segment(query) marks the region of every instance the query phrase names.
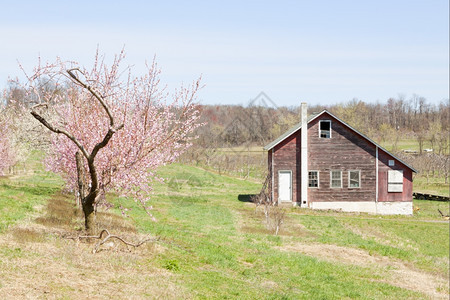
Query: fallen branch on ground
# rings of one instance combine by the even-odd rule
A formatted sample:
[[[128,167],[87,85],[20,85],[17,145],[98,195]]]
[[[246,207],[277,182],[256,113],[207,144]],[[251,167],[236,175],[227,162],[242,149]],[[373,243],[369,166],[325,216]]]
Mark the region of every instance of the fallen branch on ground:
[[[135,244],[127,241],[123,238],[119,236],[110,234],[110,233],[107,229],[103,229],[98,236],[80,236],[82,235],[75,237],[66,237],[64,238],[77,240],[84,239],[96,239],[100,240],[96,245],[93,251],[93,253],[95,253],[99,252],[99,247],[104,244],[109,240],[112,239],[116,239],[120,241],[124,244],[128,246],[131,246],[135,248],[140,246],[147,242],[154,242],[159,240],[159,238],[148,238],[141,241]],[[104,234],[106,234],[105,238]]]

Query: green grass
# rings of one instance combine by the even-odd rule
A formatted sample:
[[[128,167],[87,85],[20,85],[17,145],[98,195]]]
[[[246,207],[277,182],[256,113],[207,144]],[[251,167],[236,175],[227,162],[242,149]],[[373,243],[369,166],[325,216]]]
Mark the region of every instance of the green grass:
[[[397,142],[397,146],[396,151],[409,150],[419,151],[420,148],[418,143],[416,139],[412,139],[410,138],[408,139],[402,139]],[[381,142],[380,145],[389,151],[390,151],[394,150],[392,141],[384,141],[386,142]],[[428,141],[424,141],[423,145],[423,149],[427,149],[432,148],[431,143]]]
[[[414,207],[419,210],[414,212],[414,216],[419,219],[428,219],[439,218],[440,216],[438,209],[445,215],[450,215],[450,202],[436,201],[420,200],[414,199],[413,202]]]
[[[445,196],[449,197],[450,195],[450,187],[449,183],[445,183],[445,181],[443,177],[435,178],[430,177],[427,181],[427,178],[423,176],[416,176],[413,181],[413,186],[414,192],[418,192],[431,194]]]
[[[0,177],[0,233],[7,229],[11,225],[22,219],[28,214],[34,211],[36,206],[45,204],[47,199],[53,194],[59,191],[62,183],[60,178],[51,173],[45,172],[41,163],[42,155],[38,152],[33,152],[26,164],[26,168],[23,174]]]
[[[162,284],[175,287],[183,294],[165,294],[154,287],[132,295],[136,297],[186,298],[205,299],[425,299],[428,295],[397,286],[390,280],[396,265],[375,265],[362,262],[353,264],[337,259],[326,260],[319,254],[315,255],[289,250],[292,245],[317,245],[333,245],[360,251],[394,262],[403,262],[415,270],[448,278],[449,226],[433,213],[441,203],[415,201],[415,205],[421,207],[415,216],[379,216],[294,209],[289,208],[279,236],[275,236],[266,228],[260,211],[256,212],[253,204],[238,201],[240,194],[255,194],[262,188],[260,184],[220,175],[190,166],[175,164],[159,169],[158,175],[167,179],[165,184],[156,183],[151,201],[156,223],[132,201],[118,198],[114,200],[133,207],[128,216],[140,232],[160,237],[159,243],[131,253],[106,251],[91,255],[90,247],[59,238],[50,232],[44,239],[30,226],[21,230],[15,228],[8,231],[21,236],[20,244],[3,243],[0,237],[0,276],[0,296],[2,286],[8,286],[7,274],[19,279],[23,268],[36,265],[43,269],[32,273],[39,275],[44,283],[47,276],[56,272],[66,280],[58,282],[55,278],[47,286],[57,298],[76,298],[79,288],[76,277],[88,275],[90,286],[101,286],[106,282],[113,283],[120,290],[134,289],[145,283],[138,278],[146,278],[145,285]],[[39,169],[25,178],[12,178],[1,182],[7,187],[0,191],[20,204],[10,203],[0,206],[0,221],[11,213],[17,217],[6,225],[0,234],[5,234],[6,228],[31,212],[36,205],[41,205],[60,189],[60,180]],[[57,195],[46,207],[43,216],[72,214],[68,198]],[[48,222],[38,224],[74,230],[60,222]],[[116,297],[107,291],[91,296]],[[108,216],[117,221],[119,217],[103,212],[98,217]],[[118,232],[126,237],[134,231],[128,229]],[[54,269],[47,270],[44,266],[56,261]],[[27,262],[15,268],[23,259]],[[47,248],[51,250],[51,256],[47,255]]]
[[[155,186],[155,195],[152,200],[155,204],[154,214],[159,222],[152,222],[139,210],[132,210],[130,214],[140,230],[161,236],[169,247],[168,251],[158,255],[154,262],[176,275],[179,281],[197,298],[203,299],[214,298],[321,299],[360,298],[422,298],[417,294],[382,282],[383,272],[378,272],[368,267],[332,263],[298,253],[281,251],[277,248],[294,242],[331,244],[365,250],[372,254],[406,261],[424,270],[444,274],[449,264],[444,262],[448,251],[448,224],[422,223],[410,217],[383,218],[366,220],[366,216],[351,215],[347,218],[340,216],[295,214],[290,214],[280,237],[267,232],[260,218],[255,217],[253,206],[238,201],[238,195],[256,193],[261,185],[210,173],[198,168],[173,164],[161,170],[159,174],[168,179],[169,184]],[[388,242],[360,232],[369,230],[378,230],[390,238]],[[301,231],[289,227],[301,223],[305,228]],[[420,238],[427,232],[431,233],[428,239]]]
[[[448,223],[421,222],[413,219],[399,218],[394,219],[382,218],[371,218],[344,216],[306,216],[298,216],[298,221],[302,223],[311,234],[312,238],[303,239],[303,241],[311,241],[348,247],[352,247],[365,250],[370,253],[410,262],[417,267],[426,271],[437,272],[444,275],[448,272],[449,264],[447,259],[449,251],[449,230]]]

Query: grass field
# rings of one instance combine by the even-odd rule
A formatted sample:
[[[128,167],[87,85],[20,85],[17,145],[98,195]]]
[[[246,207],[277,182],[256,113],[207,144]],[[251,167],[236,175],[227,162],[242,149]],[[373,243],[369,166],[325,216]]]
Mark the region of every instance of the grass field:
[[[449,183],[445,183],[445,179],[441,177],[437,178],[433,178],[431,177],[428,179],[422,176],[416,176],[413,181],[413,186],[414,192],[428,193],[429,194],[440,195],[449,197],[450,195],[450,187]]]
[[[30,156],[28,167],[24,174],[0,178],[0,233],[6,230],[9,225],[13,224],[18,220],[23,218],[28,214],[34,211],[37,206],[43,206],[48,198],[53,194],[60,190],[62,182],[58,177],[45,171],[40,163],[41,153],[35,152]]]
[[[60,179],[39,169],[23,177],[0,178],[0,219],[3,225],[0,234],[0,298],[56,298],[71,299],[88,298],[101,299],[105,298],[224,299],[448,299],[449,237],[449,224],[437,215],[437,208],[448,212],[448,204],[428,201],[414,201],[419,210],[414,216],[401,217],[316,211],[304,209],[286,209],[286,216],[278,237],[266,228],[262,214],[253,204],[241,201],[239,195],[256,193],[261,188],[259,184],[213,173],[194,167],[176,164],[161,169],[159,174],[167,179],[165,184],[156,185],[152,201],[156,223],[134,205],[127,218],[121,217],[119,211],[100,212],[97,217],[101,228],[106,228],[130,241],[137,241],[151,235],[159,240],[134,249],[118,243],[105,245],[100,252],[93,254],[94,243],[79,242],[64,237],[77,235],[82,223],[71,201],[71,197],[60,193]],[[7,220],[10,213],[16,217]]]
[[[413,139],[400,139],[397,143],[396,147],[396,151],[408,150],[419,151],[420,148],[418,143],[417,140]],[[392,151],[394,147],[393,148],[393,143],[390,141],[384,141],[386,142],[381,142],[380,145],[389,151]],[[429,141],[424,141],[423,148],[424,149],[429,149],[433,147]]]

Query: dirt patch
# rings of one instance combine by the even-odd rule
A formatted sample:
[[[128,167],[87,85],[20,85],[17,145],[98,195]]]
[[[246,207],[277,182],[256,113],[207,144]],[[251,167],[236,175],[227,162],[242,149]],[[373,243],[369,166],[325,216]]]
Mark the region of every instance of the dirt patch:
[[[449,299],[448,288],[448,280],[439,276],[423,272],[415,269],[402,262],[391,259],[383,256],[371,255],[364,250],[325,244],[302,244],[298,243],[276,248],[282,251],[287,251],[298,252],[332,262],[362,266],[362,267],[373,266],[387,268],[390,278],[380,281],[399,287],[423,293],[435,299]]]

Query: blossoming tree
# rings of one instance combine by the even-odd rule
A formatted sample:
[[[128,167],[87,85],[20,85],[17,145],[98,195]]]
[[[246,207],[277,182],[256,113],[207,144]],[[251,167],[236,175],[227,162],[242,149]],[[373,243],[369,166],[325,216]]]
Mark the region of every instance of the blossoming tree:
[[[147,68],[147,74],[139,77],[132,76],[130,68],[120,69],[125,56],[122,50],[115,58],[110,68],[105,64],[103,55],[96,54],[94,66],[88,70],[72,62],[64,62],[59,59],[50,64],[39,64],[28,77],[27,90],[36,103],[31,110],[33,117],[54,133],[51,146],[45,162],[48,169],[61,174],[70,190],[78,191],[85,218],[86,231],[94,231],[95,206],[106,201],[104,196],[109,191],[114,191],[122,197],[132,197],[151,216],[148,202],[155,176],[154,172],[159,166],[171,163],[190,146],[194,129],[200,126],[198,106],[194,103],[200,85],[200,79],[188,87],[181,87],[171,95],[160,87],[160,72],[155,62]]]
[[[9,127],[7,115],[0,109],[0,175],[5,174],[3,172],[15,163],[15,159],[14,152],[12,148],[12,144],[10,140]]]

